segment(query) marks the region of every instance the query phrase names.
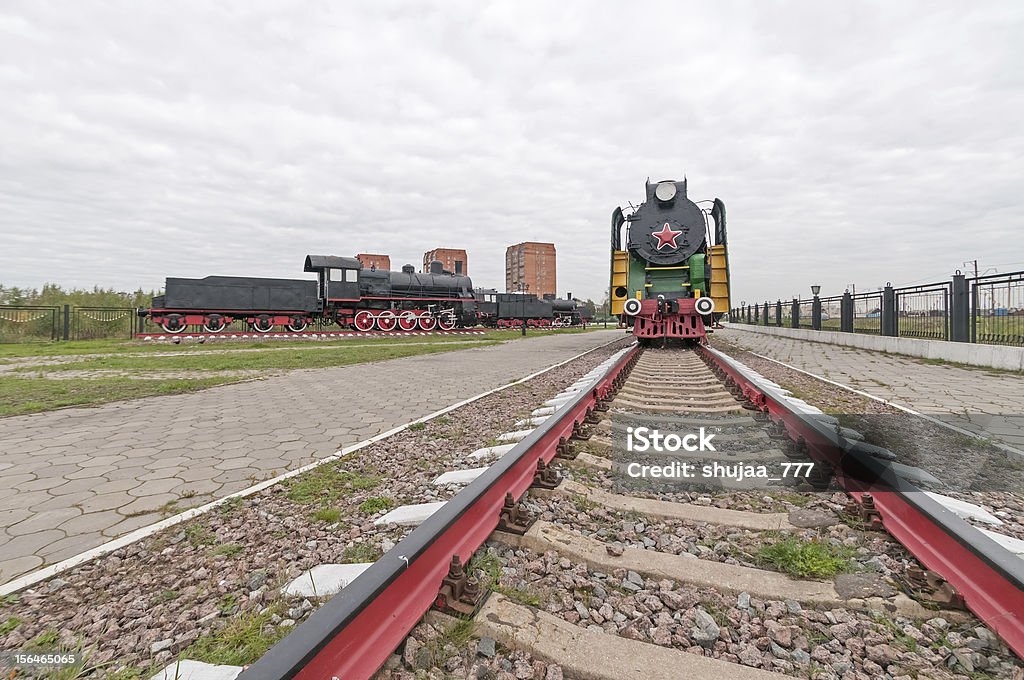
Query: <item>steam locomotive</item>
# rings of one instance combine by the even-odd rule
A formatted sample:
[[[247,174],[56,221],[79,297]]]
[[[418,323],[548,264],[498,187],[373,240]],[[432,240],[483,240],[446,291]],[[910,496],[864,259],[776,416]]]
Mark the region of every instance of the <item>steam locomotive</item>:
[[[619,316],[623,326],[632,326],[633,334],[644,343],[672,338],[698,342],[705,340],[708,326],[715,325],[729,307],[729,285],[725,205],[720,199],[700,202],[712,204],[709,209],[703,209],[687,197],[687,180],[646,182],[646,200],[626,216],[619,207],[612,213],[610,284],[611,313]]]
[[[316,273],[317,281],[306,280],[211,276],[200,279],[167,278],[164,295],[154,297],[151,309],[139,311],[170,334],[180,333],[190,327],[200,327],[207,333],[220,333],[232,322],[242,320],[255,332],[268,333],[279,327],[298,334],[315,321],[325,321],[363,331],[447,330],[476,324],[476,303],[471,278],[444,271],[441,262],[432,262],[427,272],[417,273],[412,265],[403,266],[401,272],[365,268],[356,258],[329,256],[307,255],[303,271]]]
[[[570,293],[565,300],[546,296],[540,299],[534,294],[512,293],[500,293],[493,289],[477,289],[475,293],[477,316],[479,322],[485,326],[502,328],[519,327],[526,321],[526,325],[532,327],[561,327],[586,325],[592,318],[585,305],[574,299]]]

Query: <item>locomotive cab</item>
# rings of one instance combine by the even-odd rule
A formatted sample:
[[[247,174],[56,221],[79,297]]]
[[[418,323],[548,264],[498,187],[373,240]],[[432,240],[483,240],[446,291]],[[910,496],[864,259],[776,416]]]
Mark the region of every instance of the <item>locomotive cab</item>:
[[[360,300],[359,275],[363,264],[356,259],[348,257],[307,255],[305,262],[304,272],[316,272],[318,279],[318,296],[325,305],[329,301],[356,301]]]

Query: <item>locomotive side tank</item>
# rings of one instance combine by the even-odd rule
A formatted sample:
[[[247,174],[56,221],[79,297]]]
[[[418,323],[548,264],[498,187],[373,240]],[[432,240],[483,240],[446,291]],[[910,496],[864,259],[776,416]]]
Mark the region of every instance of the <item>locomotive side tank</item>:
[[[687,197],[687,181],[669,180],[646,184],[645,201],[626,216],[619,207],[612,214],[610,293],[612,313],[619,315],[622,323],[633,328],[634,335],[644,341],[673,338],[701,341],[706,337],[707,330],[729,307],[729,292],[726,241],[725,206],[721,200],[715,199],[708,210],[703,210]]]

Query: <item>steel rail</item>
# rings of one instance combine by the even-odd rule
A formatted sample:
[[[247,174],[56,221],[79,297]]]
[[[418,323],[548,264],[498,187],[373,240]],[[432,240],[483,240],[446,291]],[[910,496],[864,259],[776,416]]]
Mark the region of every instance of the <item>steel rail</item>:
[[[281,680],[289,678],[316,680],[359,680],[372,677],[434,603],[453,556],[457,556],[465,563],[498,526],[507,493],[518,500],[531,484],[540,459],[547,463],[555,457],[559,444],[565,444],[599,402],[605,400],[619,385],[623,370],[635,363],[639,349],[633,346],[590,389],[579,392],[485,472],[466,487],[259,659],[239,675],[237,680]]]
[[[841,487],[863,506],[872,506],[882,526],[928,569],[938,574],[956,589],[969,609],[997,633],[1018,656],[1024,657],[1024,561],[897,474],[888,461],[874,456],[870,446],[843,436],[837,420],[823,413],[803,409],[781,389],[719,351],[703,346],[699,351],[725,374],[759,410],[785,429],[788,436],[806,447],[806,453],[817,463],[831,466]]]

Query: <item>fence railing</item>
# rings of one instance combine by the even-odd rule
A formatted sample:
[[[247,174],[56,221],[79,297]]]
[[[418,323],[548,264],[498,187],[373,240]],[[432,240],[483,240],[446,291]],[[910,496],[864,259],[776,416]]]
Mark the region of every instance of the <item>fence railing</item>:
[[[9,343],[43,341],[131,338],[135,332],[142,330],[142,320],[137,314],[137,309],[130,307],[98,307],[63,305],[43,306],[21,305],[0,305],[0,343]]]
[[[798,299],[742,305],[729,311],[729,319],[734,322],[760,325],[963,342],[1024,346],[1024,271],[967,278],[959,271],[948,281],[898,288],[888,285],[876,291],[828,297],[814,296],[811,300]]]

